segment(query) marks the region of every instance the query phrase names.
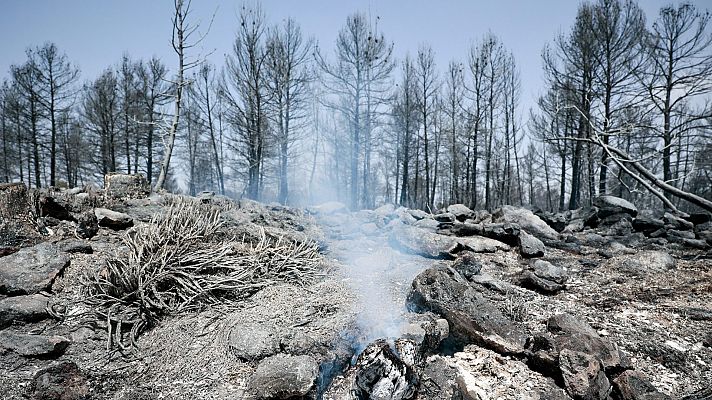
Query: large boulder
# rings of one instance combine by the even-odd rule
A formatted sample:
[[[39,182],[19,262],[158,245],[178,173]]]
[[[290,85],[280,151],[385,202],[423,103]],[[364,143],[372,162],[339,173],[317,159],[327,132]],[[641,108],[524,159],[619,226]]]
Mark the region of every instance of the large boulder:
[[[49,298],[42,294],[34,294],[32,295],[10,297],[0,300],[0,329],[7,327],[16,321],[21,322],[34,322],[42,320],[49,317],[47,309]]]
[[[143,174],[131,174],[111,173],[104,176],[104,182],[105,195],[110,198],[117,199],[138,198],[136,199],[144,198],[150,194],[150,185]]]
[[[104,208],[97,208],[94,210],[99,226],[109,228],[115,230],[122,230],[133,226],[133,218],[126,214]]]
[[[260,399],[284,399],[301,398],[309,393],[314,386],[318,373],[318,364],[312,357],[306,355],[296,356],[281,354],[277,354],[261,361],[249,382],[249,389]]]
[[[647,235],[648,235],[664,227],[664,223],[662,220],[647,216],[641,215],[632,220],[632,225],[633,229],[637,232],[642,232]]]
[[[593,201],[593,205],[598,208],[597,215],[599,219],[603,219],[609,216],[617,214],[627,214],[633,217],[637,215],[638,211],[635,205],[624,199],[618,197],[607,195],[597,197]]]
[[[12,351],[22,356],[29,357],[55,357],[61,355],[70,343],[70,339],[60,336],[35,335],[10,332],[6,330],[0,332],[0,349]]]
[[[525,230],[529,233],[544,241],[553,240],[558,240],[558,233],[545,222],[531,211],[526,209],[505,205],[495,211],[492,217],[492,222],[505,222],[517,224],[521,228]]]
[[[33,294],[43,291],[49,291],[54,280],[69,264],[69,257],[61,252],[58,246],[49,242],[45,242],[32,247],[24,248],[13,254],[0,258],[0,294],[16,295]]]
[[[451,333],[457,339],[466,343],[476,343],[501,353],[516,354],[522,354],[525,337],[523,333],[523,328],[503,315],[494,305],[475,289],[458,273],[454,269],[443,266],[437,266],[426,270],[418,275],[414,280],[407,300],[410,309],[416,311],[430,311],[443,317],[450,323]]]

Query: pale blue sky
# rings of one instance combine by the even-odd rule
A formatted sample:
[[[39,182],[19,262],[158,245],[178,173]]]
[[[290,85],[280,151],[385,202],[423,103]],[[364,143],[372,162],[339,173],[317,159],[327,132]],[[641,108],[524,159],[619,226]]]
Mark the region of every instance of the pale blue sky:
[[[579,2],[574,0],[521,1],[509,0],[485,1],[438,1],[416,0],[412,1],[342,0],[263,0],[262,4],[270,22],[275,23],[291,15],[301,24],[303,32],[319,41],[321,47],[330,53],[338,31],[349,14],[355,11],[369,12],[373,18],[380,16],[379,29],[394,43],[396,56],[401,59],[407,52],[415,53],[420,43],[428,43],[435,49],[439,70],[444,71],[450,59],[465,61],[470,44],[490,30],[499,36],[507,47],[513,51],[521,70],[523,111],[533,104],[536,96],[542,89],[541,51],[546,42],[550,41],[562,30],[567,31],[573,22]],[[0,79],[8,75],[9,65],[23,62],[25,49],[51,39],[81,68],[82,81],[92,79],[105,68],[119,61],[122,53],[127,52],[134,58],[147,58],[156,54],[171,68],[177,63],[170,47],[172,0],[2,0],[0,8]],[[214,50],[210,60],[221,66],[234,38],[237,12],[243,1],[193,0],[194,18],[203,20],[205,27],[213,12],[217,10],[212,28],[204,44],[207,51]],[[647,14],[649,24],[655,19],[660,6],[680,1],[660,0],[641,0],[640,4]],[[712,7],[710,0],[693,1],[700,8]]]

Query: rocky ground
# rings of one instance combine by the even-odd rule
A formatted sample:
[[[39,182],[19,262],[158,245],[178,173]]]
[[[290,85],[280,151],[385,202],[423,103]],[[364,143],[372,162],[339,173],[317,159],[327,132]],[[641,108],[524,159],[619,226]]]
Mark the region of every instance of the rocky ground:
[[[710,251],[712,225],[708,214],[680,216],[650,214],[619,198],[601,197],[592,208],[554,214],[506,206],[491,213],[454,205],[436,215],[389,206],[353,213],[337,202],[300,210],[245,201],[234,202],[208,193],[195,198],[149,194],[140,179],[128,176],[108,177],[104,191],[77,189],[29,194],[17,187],[0,187],[0,393],[8,399],[256,399],[260,398],[387,399],[707,399],[712,378],[712,266]],[[109,321],[91,301],[93,277],[108,277],[113,260],[126,260],[132,250],[130,241],[177,206],[188,204],[197,213],[216,213],[220,229],[201,240],[209,247],[224,246],[226,260],[251,266],[241,290],[215,290],[221,295],[187,303],[142,324],[139,320]],[[275,255],[284,249],[305,258],[311,267],[302,270]],[[131,344],[133,326],[142,327],[135,343]]]

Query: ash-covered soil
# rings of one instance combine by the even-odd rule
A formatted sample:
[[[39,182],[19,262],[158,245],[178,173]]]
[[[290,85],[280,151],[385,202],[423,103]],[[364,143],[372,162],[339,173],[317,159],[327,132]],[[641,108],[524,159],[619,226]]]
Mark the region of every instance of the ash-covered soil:
[[[667,224],[667,238],[635,230],[635,216],[578,225],[576,214],[564,216],[566,229],[555,230],[532,212],[495,213],[475,212],[460,208],[436,215],[386,205],[374,211],[350,212],[338,203],[302,210],[206,195],[194,200],[171,195],[107,200],[100,192],[78,197],[82,192],[53,194],[71,218],[43,217],[42,236],[16,230],[3,242],[0,260],[0,393],[7,399],[50,398],[75,399],[252,399],[263,398],[350,399],[370,392],[372,398],[513,399],[580,398],[679,398],[697,392],[702,399],[712,377],[712,261],[702,233],[705,221],[688,228],[687,243],[675,235],[681,227]],[[109,337],[106,323],[87,302],[87,277],[103,270],[108,260],[126,257],[127,248],[123,238],[180,202],[194,202],[218,210],[222,224],[217,235],[241,243],[256,243],[264,236],[290,243],[310,243],[319,248],[318,273],[308,281],[281,278],[259,283],[259,289],[246,295],[231,295],[162,315],[139,334],[135,346],[130,345],[129,326]],[[30,300],[10,273],[37,242],[52,243],[69,262],[36,291],[47,305],[42,309],[20,301]],[[394,348],[389,390],[380,377],[368,383],[363,377],[380,361],[358,359],[361,352],[382,337]],[[132,224],[120,228],[98,220],[98,232],[82,239],[81,215],[99,206],[125,214]],[[624,359],[609,365],[593,350],[566,347],[568,343],[599,344]],[[562,313],[572,315],[580,332],[570,333],[578,342],[551,327]],[[542,255],[523,245],[521,230],[530,233],[542,245]],[[648,386],[623,393],[631,371]],[[450,301],[429,297],[439,290],[459,291]],[[591,364],[576,364],[565,352],[584,354]],[[557,348],[542,351],[536,340],[551,340]],[[391,358],[387,345],[377,357]],[[26,228],[27,221],[12,221]]]

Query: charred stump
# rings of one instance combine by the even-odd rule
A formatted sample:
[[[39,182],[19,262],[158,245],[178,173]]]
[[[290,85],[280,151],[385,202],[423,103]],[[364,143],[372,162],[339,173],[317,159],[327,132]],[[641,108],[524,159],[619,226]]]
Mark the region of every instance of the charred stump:
[[[414,398],[416,393],[418,378],[414,368],[416,360],[416,347],[414,343],[406,339],[399,339],[396,343],[396,350],[392,349],[386,340],[379,339],[369,344],[359,356],[354,367],[356,371],[352,392],[356,399],[387,400],[401,400]]]

